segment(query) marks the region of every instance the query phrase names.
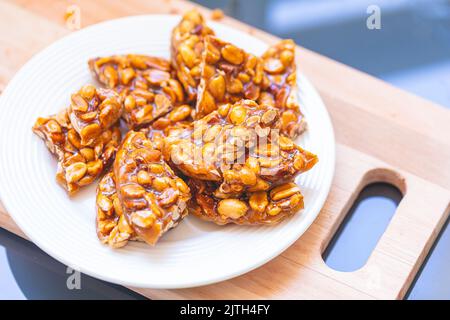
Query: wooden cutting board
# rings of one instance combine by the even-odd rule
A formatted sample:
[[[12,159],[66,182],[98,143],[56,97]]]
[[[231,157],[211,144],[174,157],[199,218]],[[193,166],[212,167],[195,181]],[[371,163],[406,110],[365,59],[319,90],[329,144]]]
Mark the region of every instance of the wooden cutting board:
[[[179,290],[132,289],[150,298],[157,299],[175,298],[214,299],[402,299],[405,294],[447,217],[450,210],[450,112],[439,106],[393,87],[381,81],[298,46],[297,58],[301,69],[318,89],[331,115],[337,140],[337,157],[336,172],[330,194],[317,220],[301,238],[282,254],[267,264],[245,275],[209,286]],[[154,0],[80,0],[76,1],[52,0],[5,0],[0,2],[0,90],[4,87],[22,65],[35,53],[59,38],[71,32],[64,18],[67,7],[74,4],[81,9],[81,27],[106,20],[130,15],[159,13],[181,13],[195,5],[184,1]],[[376,181],[393,183],[403,192],[404,197],[390,223],[364,267],[354,272],[339,272],[329,268],[322,259],[322,253],[361,189],[367,184]],[[269,43],[275,42],[278,38],[227,17],[221,21],[251,34]],[[0,206],[0,226],[25,237],[4,209]],[[207,18],[211,14],[201,7]]]

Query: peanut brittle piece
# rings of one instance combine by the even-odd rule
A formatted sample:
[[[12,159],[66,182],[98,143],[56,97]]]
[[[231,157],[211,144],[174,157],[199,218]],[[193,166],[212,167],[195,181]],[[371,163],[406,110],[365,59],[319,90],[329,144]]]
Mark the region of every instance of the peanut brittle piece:
[[[89,84],[84,86],[76,93],[71,95],[71,103],[68,109],[69,118],[73,127],[78,133],[81,139],[81,144],[85,146],[92,145],[102,133],[116,123],[121,117],[123,108],[122,101],[118,94],[111,90],[105,89],[98,89],[94,86]]]
[[[135,230],[136,235],[150,245],[154,245],[163,234],[178,223],[187,214],[186,203],[190,198],[190,190],[184,181],[175,175],[171,168],[164,161],[160,151],[154,148],[152,143],[143,132],[129,131],[119,149],[114,164],[114,172],[119,200],[122,206],[123,213],[129,224]]]
[[[122,56],[113,56],[93,59],[89,61],[89,66],[93,74],[102,84],[119,92],[124,102],[124,110],[123,117],[130,129],[136,129],[144,126],[165,115],[175,107],[184,103],[184,93],[180,82],[173,77],[173,73],[169,61],[162,58],[140,55],[126,55]]]
[[[177,125],[179,123],[190,122],[194,121],[192,115],[194,113],[194,109],[188,105],[181,105],[174,108],[174,109],[164,116],[159,118],[150,125],[151,129],[156,130],[164,130],[165,128]]]
[[[117,195],[114,175],[111,170],[101,179],[97,187],[96,194],[96,210],[97,214],[96,219],[96,224],[97,236],[101,242],[108,245],[113,248],[119,248],[125,246],[129,240],[138,240],[134,231],[128,223],[123,214],[122,208]]]
[[[166,73],[171,71],[170,63],[166,59],[143,55],[129,54],[127,55],[116,55],[105,57],[94,58],[89,60],[88,64],[92,74],[98,81],[108,88],[113,89],[117,89],[121,91],[126,88],[132,87],[139,88],[146,88],[148,82],[145,77],[152,79],[152,82],[161,77],[168,78]]]
[[[56,179],[68,192],[71,195],[78,191],[80,187],[91,184],[103,171],[107,167],[111,164],[121,139],[121,135],[118,124],[102,132],[93,145],[87,146],[82,145],[81,138],[70,122],[67,110],[65,110],[56,115],[45,118],[38,118],[33,127],[33,131],[42,138],[50,151],[57,157],[58,161]]]
[[[222,103],[234,103],[240,100],[245,99],[255,100],[259,97],[262,85],[267,85],[264,76],[263,66],[260,59],[231,44],[212,36],[207,36],[204,43],[205,47],[202,58],[201,71],[201,80],[198,89],[198,94],[196,106],[196,119],[200,119],[218,108]]]
[[[187,100],[191,102],[195,101],[197,94],[197,88],[200,82],[200,67],[204,45],[203,46],[204,38],[208,35],[214,35],[214,33],[205,23],[203,16],[196,10],[192,10],[185,13],[180,22],[172,31],[171,42],[171,60],[176,72],[178,78],[182,84],[187,94]]]
[[[278,121],[278,111],[272,107],[264,118],[265,123],[261,120],[267,109],[250,100],[244,100],[234,105],[224,104],[218,110],[211,113],[199,120],[194,121],[192,125],[168,127],[165,131],[164,157],[184,174],[197,179],[215,181],[222,181],[221,168],[226,167],[235,161],[238,151],[243,154],[246,149],[245,145],[235,145],[239,142],[247,142],[256,131],[267,135],[270,131],[270,125],[276,127]]]
[[[293,180],[296,176],[309,170],[316,164],[318,160],[317,156],[307,151],[296,145],[288,137],[280,136],[278,142],[272,142],[261,149],[250,153],[244,164],[234,164],[222,172],[223,177],[223,181],[219,187],[215,192],[216,197],[221,198],[226,198],[231,194],[239,194],[244,191],[248,192],[265,191],[273,186]]]
[[[193,120],[193,113],[196,111],[189,105],[184,104],[176,107],[166,115],[158,119],[146,127],[141,128],[139,131],[144,133],[151,142],[154,148],[163,152],[164,143],[165,138],[170,134],[175,136],[179,136],[179,131],[177,130],[191,129]],[[167,161],[171,161],[168,157]]]
[[[303,209],[304,206],[303,197],[297,185],[291,182],[280,185],[269,190],[245,193],[235,197],[231,197],[223,199],[216,197],[214,193],[217,188],[217,184],[213,182],[192,179],[188,182],[193,195],[188,204],[189,213],[194,215],[204,220],[213,222],[220,225],[232,223],[242,225],[258,225],[262,224],[269,225],[275,224]]]
[[[318,160],[317,156],[299,147],[289,138],[278,134],[281,123],[278,109],[264,105],[259,105],[251,100],[242,100],[233,105],[229,104],[224,104],[217,110],[190,125],[167,127],[164,132],[164,143],[163,150],[164,158],[174,167],[187,176],[195,179],[219,182],[219,186],[215,196],[224,198],[232,194],[236,194],[247,191],[253,192],[267,190],[273,185],[291,181],[295,176],[312,168]]]
[[[291,40],[282,40],[268,49],[262,56],[264,71],[269,85],[261,93],[257,102],[270,105],[276,107],[280,110],[282,123],[281,129],[281,133],[293,138],[295,138],[305,130],[306,124],[298,102],[298,94],[296,74],[295,51],[295,43]]]

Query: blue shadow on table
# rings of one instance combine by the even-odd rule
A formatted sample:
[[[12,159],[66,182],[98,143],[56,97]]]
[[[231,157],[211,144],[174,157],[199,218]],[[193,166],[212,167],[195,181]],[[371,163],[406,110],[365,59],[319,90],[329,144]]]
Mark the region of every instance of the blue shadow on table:
[[[136,293],[121,286],[109,283],[81,274],[80,283],[80,288],[69,290],[67,284],[67,280],[73,273],[67,273],[67,267],[49,256],[32,243],[23,239],[0,228],[0,264],[1,268],[0,277],[0,299],[116,299],[146,299]]]

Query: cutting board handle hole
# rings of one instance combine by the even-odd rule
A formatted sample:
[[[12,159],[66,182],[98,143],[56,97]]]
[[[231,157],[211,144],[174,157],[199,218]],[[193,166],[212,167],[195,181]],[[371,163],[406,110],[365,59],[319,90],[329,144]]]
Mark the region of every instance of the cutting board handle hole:
[[[322,258],[329,267],[337,271],[350,272],[360,269],[364,266],[395,213],[398,206],[406,191],[406,184],[404,179],[398,174],[392,170],[380,168],[369,171],[364,176],[354,196],[349,201],[346,212],[342,212],[345,216],[323,251]]]

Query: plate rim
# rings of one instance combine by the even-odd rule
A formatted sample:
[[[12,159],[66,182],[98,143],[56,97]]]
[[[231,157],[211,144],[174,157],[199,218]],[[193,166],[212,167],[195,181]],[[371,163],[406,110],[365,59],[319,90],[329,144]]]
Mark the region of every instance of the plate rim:
[[[144,281],[138,282],[127,281],[112,277],[102,275],[101,270],[93,270],[78,266],[74,269],[95,278],[125,286],[140,288],[165,289],[173,289],[192,288],[206,285],[228,280],[247,273],[260,267],[280,255],[286,250],[295,242],[300,239],[319,215],[329,194],[334,176],[336,164],[336,143],[333,125],[327,108],[320,95],[307,76],[297,70],[297,81],[302,83],[303,88],[307,87],[311,97],[321,105],[323,113],[322,121],[326,122],[328,133],[333,143],[332,146],[328,146],[329,150],[328,158],[330,162],[329,173],[324,180],[324,187],[316,202],[317,212],[305,220],[301,232],[293,233],[285,243],[279,248],[256,263],[249,266],[243,270],[241,269],[232,273],[227,273],[222,276],[202,281],[191,281],[191,283],[160,285],[150,285]],[[62,42],[66,41],[71,38],[77,36],[81,33],[88,33],[92,29],[124,21],[138,19],[151,19],[157,17],[161,18],[168,17],[181,17],[180,15],[168,14],[145,14],[143,15],[133,15],[104,21],[84,27],[83,29],[70,33],[58,39],[36,53],[15,73],[13,77],[8,83],[0,96],[0,115],[7,95],[20,77],[19,76],[37,60]],[[51,246],[41,243],[21,220],[15,217],[14,210],[9,210],[15,206],[12,200],[4,197],[6,185],[0,182],[0,198],[7,213],[19,227],[26,237],[42,250],[58,261],[69,267],[73,264],[63,256],[52,250]],[[266,44],[267,42],[247,32],[228,25],[211,21],[211,24],[220,24],[226,27],[246,34]]]

